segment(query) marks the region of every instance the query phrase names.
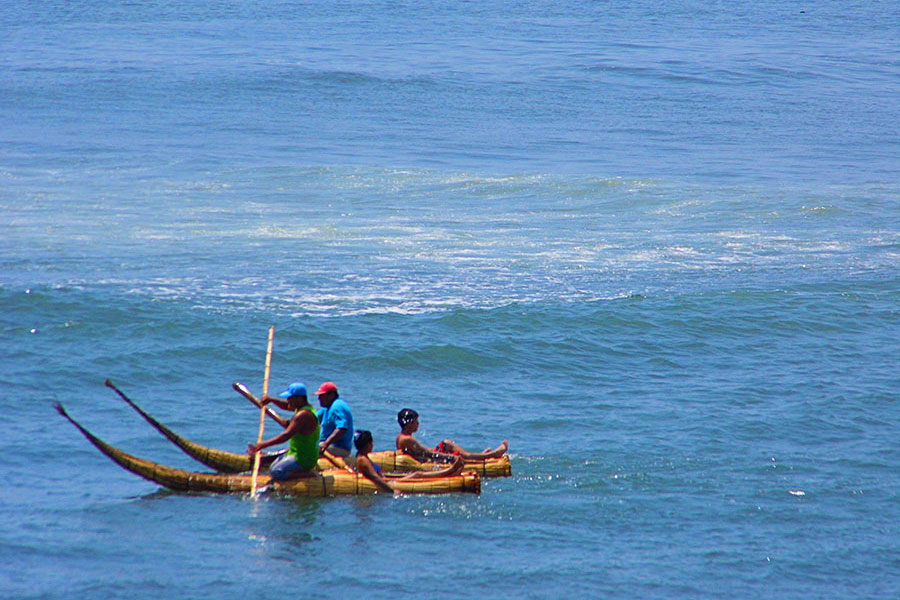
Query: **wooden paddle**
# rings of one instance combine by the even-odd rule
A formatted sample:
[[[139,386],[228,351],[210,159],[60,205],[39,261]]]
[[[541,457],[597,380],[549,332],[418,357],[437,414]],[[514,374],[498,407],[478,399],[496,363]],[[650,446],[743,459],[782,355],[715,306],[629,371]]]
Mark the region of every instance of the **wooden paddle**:
[[[236,391],[250,401],[258,408],[262,409],[263,407],[268,416],[277,422],[283,427],[287,427],[290,421],[282,417],[268,406],[264,408],[260,401],[255,397],[245,385],[239,382],[234,382],[232,387]]]
[[[346,470],[351,473],[356,473],[343,459],[343,458],[339,461],[337,456],[333,455],[330,451],[325,450],[322,455],[333,464],[337,468]]]
[[[273,348],[274,326],[271,326],[268,333],[268,341],[265,365],[265,370],[262,395],[264,399],[268,392],[272,350]],[[260,452],[257,450],[254,454],[251,487],[251,496],[255,497],[257,492],[257,481],[260,463]],[[259,428],[257,444],[261,443],[263,439],[266,411],[264,406],[261,406],[259,422]]]

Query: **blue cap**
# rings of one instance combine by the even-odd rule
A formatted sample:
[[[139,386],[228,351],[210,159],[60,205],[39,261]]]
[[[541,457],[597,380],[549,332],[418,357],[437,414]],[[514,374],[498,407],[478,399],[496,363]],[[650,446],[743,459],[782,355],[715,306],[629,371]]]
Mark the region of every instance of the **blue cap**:
[[[280,397],[286,399],[292,396],[307,396],[307,390],[304,384],[299,382],[295,382],[290,385],[288,389],[280,394]]]

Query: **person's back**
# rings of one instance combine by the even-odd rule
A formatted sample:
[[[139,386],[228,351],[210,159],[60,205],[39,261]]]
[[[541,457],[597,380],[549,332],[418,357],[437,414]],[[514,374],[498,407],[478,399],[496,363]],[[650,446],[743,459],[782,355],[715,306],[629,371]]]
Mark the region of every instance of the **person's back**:
[[[301,407],[298,411],[308,411],[311,417],[316,418],[316,421],[311,430],[304,432],[300,430],[289,439],[289,453],[293,454],[297,459],[298,463],[305,469],[310,470],[314,469],[318,461],[318,442],[320,438],[320,424],[315,416],[315,412],[311,405],[306,405]],[[296,415],[298,419],[303,417]]]
[[[334,454],[345,458],[350,456],[353,443],[354,430],[352,412],[344,400],[339,397],[336,385],[332,382],[322,383],[317,393],[321,407],[317,414],[321,427],[320,448],[323,452],[327,450]]]

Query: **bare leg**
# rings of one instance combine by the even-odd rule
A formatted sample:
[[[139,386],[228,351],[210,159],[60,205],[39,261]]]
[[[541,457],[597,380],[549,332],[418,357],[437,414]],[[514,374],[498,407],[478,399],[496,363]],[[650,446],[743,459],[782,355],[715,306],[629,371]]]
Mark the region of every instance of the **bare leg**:
[[[458,452],[460,456],[467,460],[481,460],[489,458],[498,458],[503,456],[508,451],[508,441],[504,440],[500,445],[493,449],[489,449],[483,452],[475,453],[466,450],[451,440],[448,439],[443,441],[444,447],[451,452]]]
[[[417,471],[403,477],[401,479],[405,480],[412,479],[419,479],[437,477],[443,477],[457,475],[462,471],[463,471],[465,466],[464,461],[461,457],[454,456],[454,460],[451,465],[442,469],[431,471]]]

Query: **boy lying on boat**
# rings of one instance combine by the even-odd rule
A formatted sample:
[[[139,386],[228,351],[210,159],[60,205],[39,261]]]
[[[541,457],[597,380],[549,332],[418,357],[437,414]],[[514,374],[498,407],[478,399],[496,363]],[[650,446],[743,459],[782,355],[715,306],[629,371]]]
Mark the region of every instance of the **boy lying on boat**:
[[[481,452],[469,452],[450,439],[441,440],[435,448],[427,448],[412,435],[419,429],[418,413],[411,409],[405,408],[398,412],[398,422],[401,428],[401,433],[397,435],[395,442],[398,453],[407,454],[420,461],[437,461],[448,462],[457,456],[465,460],[479,460],[502,457],[508,450],[508,441],[504,440],[500,445],[493,449],[489,448]]]
[[[372,461],[368,456],[374,445],[372,434],[366,430],[356,430],[354,437],[354,444],[357,450],[356,463],[356,471],[370,480],[383,490],[389,492],[394,492],[395,488],[389,479],[385,477],[380,466]],[[431,471],[419,471],[394,479],[400,481],[414,479],[430,478],[457,475],[463,470],[464,462],[458,456],[454,456],[454,462],[447,468]]]

